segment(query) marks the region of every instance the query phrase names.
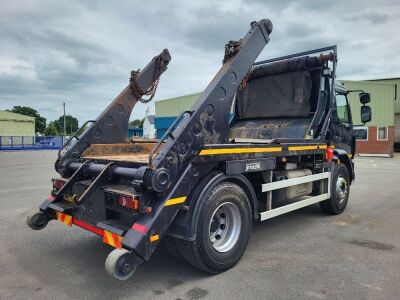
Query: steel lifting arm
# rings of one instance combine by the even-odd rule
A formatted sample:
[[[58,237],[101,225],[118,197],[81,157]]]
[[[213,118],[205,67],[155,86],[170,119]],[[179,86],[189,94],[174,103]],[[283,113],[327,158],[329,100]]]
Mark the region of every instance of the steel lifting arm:
[[[168,50],[164,49],[159,55],[155,56],[143,70],[132,72],[131,84],[127,86],[97,118],[93,123],[93,125],[89,127],[68,147],[59,152],[59,157],[56,163],[56,169],[63,177],[69,171],[68,165],[72,159],[76,159],[92,144],[100,144],[123,143],[127,141],[127,131],[129,119],[133,108],[138,101],[142,101],[139,96],[144,95],[149,89],[154,88],[154,84],[158,81],[161,74],[166,70],[171,58]],[[154,95],[154,89],[152,94]]]
[[[206,144],[222,144],[228,142],[228,133],[229,127],[228,120],[233,98],[238,87],[243,79],[249,71],[258,55],[269,41],[269,35],[272,31],[272,22],[266,18],[260,21],[251,23],[251,28],[243,38],[238,42],[231,42],[227,46],[232,45],[235,49],[227,49],[224,64],[201,95],[198,100],[192,108],[191,114],[186,114],[174,131],[172,136],[164,144],[162,148],[153,159],[151,165],[152,171],[151,182],[147,182],[146,185],[159,192],[165,191],[170,188],[172,183],[176,181],[180,173],[185,167],[189,158],[198,154],[198,151]]]

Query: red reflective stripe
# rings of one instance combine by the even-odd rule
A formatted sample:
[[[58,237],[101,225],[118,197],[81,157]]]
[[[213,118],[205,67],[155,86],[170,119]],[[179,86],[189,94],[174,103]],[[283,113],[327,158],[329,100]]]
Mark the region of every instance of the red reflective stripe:
[[[145,226],[137,223],[135,223],[131,228],[142,233],[146,233],[148,230],[149,229]]]
[[[73,218],[73,224],[80,227],[92,232],[98,235],[103,236],[103,230],[91,225],[77,219]]]

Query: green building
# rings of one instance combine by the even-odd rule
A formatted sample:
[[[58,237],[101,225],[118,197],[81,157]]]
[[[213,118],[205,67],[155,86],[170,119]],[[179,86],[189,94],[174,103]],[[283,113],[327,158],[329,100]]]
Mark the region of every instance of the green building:
[[[6,111],[0,111],[0,136],[35,136],[35,118],[33,117]]]
[[[398,99],[397,90],[400,83],[400,78],[392,78],[390,79],[385,79],[362,81],[344,80],[340,80],[348,90],[363,90],[371,94],[371,98],[372,120],[368,123],[361,126],[360,117],[360,105],[358,92],[348,94],[348,99],[352,110],[353,124],[355,124],[355,131],[357,138],[357,153],[362,154],[374,154],[392,156],[395,143],[400,144],[400,100]],[[155,104],[155,110],[156,116],[155,121],[155,125],[157,133],[157,138],[161,138],[167,129],[182,111],[190,109],[199,97],[201,93],[187,95],[158,101]]]

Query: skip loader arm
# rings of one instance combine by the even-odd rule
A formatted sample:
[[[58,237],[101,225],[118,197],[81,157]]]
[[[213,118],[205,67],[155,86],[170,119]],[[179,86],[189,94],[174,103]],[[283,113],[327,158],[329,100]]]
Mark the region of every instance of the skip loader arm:
[[[140,99],[142,95],[158,81],[161,74],[166,70],[171,58],[168,50],[164,49],[161,53],[153,58],[142,71],[132,72],[131,82],[93,122],[93,126],[88,127],[76,140],[74,144],[71,138],[59,152],[59,157],[55,165],[56,169],[62,176],[67,177],[72,174],[69,165],[72,161],[78,159],[84,150],[88,148],[91,144],[101,144],[124,143],[127,139],[127,131],[129,119],[133,108]]]
[[[170,133],[170,137],[164,144],[162,148],[153,159],[151,164],[152,172],[151,182],[146,184],[156,191],[161,192],[168,190],[177,179],[178,175],[185,169],[188,159],[197,154],[204,144],[222,144],[228,142],[228,119],[233,97],[239,85],[250,69],[258,56],[265,46],[269,41],[269,35],[272,31],[272,22],[266,18],[258,22],[252,22],[250,30],[247,33],[240,41],[236,42],[231,41],[230,44],[236,44],[236,49],[226,49],[234,51],[226,53],[223,65],[216,75],[201,95],[189,114],[182,118],[180,124],[175,131]]]

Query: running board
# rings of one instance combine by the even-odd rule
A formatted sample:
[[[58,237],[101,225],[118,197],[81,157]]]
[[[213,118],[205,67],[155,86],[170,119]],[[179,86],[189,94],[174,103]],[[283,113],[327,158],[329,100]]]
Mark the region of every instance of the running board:
[[[267,192],[272,194],[272,190],[284,188],[300,184],[327,179],[328,179],[327,192],[323,194],[323,185],[321,185],[321,194],[316,196],[311,196],[306,199],[302,200],[289,204],[285,205],[281,207],[265,211],[260,214],[260,220],[263,221],[286,213],[320,202],[329,199],[331,193],[330,172],[320,173],[311,175],[294,178],[285,180],[262,184],[262,192]]]

